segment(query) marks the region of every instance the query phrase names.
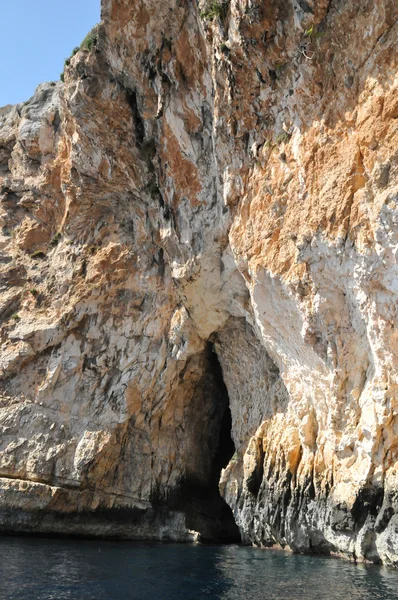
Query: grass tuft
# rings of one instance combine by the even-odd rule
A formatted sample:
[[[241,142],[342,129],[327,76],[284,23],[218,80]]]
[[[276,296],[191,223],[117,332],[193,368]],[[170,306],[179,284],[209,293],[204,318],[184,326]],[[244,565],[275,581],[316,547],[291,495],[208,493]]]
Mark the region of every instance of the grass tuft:
[[[57,232],[53,237],[50,243],[52,247],[57,246],[57,245],[59,242],[62,235],[61,232]]]
[[[46,257],[46,254],[44,252],[40,251],[35,251],[29,256],[33,259],[41,259]]]
[[[291,136],[292,135],[284,131],[282,132],[276,136],[275,140],[275,144],[278,145],[280,145],[286,143],[290,140]]]

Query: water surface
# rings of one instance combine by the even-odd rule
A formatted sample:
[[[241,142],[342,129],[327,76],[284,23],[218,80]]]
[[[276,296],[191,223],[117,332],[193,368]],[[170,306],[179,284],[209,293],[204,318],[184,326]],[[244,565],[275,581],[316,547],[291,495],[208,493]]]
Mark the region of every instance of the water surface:
[[[187,600],[204,598],[233,600],[398,600],[398,572],[383,567],[356,565],[341,560],[307,556],[296,556],[281,552],[234,546],[163,545],[159,544],[120,542],[41,539],[37,538],[0,538],[0,600]]]

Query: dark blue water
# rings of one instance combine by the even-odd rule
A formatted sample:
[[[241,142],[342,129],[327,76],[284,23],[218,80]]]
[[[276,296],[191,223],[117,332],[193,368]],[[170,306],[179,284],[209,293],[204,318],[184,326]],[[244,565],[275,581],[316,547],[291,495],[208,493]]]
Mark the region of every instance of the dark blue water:
[[[384,568],[351,564],[345,561],[314,557],[289,555],[281,552],[234,546],[214,547],[187,545],[168,545],[136,543],[10,538],[0,538],[0,600],[184,600],[204,598],[234,600],[398,600],[398,572]]]

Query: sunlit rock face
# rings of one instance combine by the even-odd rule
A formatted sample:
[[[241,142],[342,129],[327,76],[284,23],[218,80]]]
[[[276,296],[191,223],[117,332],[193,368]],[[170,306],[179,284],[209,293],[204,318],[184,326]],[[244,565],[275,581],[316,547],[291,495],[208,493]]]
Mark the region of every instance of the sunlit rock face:
[[[230,512],[217,493],[218,484],[246,543],[283,546],[296,551],[340,554],[354,559],[398,563],[398,335],[396,331],[398,223],[398,6],[395,0],[231,0],[227,2],[103,0],[97,43],[75,54],[65,72],[65,83],[43,84],[28,103],[0,110],[1,289],[0,530],[111,535],[140,539],[194,540],[197,530],[206,540],[237,540]]]

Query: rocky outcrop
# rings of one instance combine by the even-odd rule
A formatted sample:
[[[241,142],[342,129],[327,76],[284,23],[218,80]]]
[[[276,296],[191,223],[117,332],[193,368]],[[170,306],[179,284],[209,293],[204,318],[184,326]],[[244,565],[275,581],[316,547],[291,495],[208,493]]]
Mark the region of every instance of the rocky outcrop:
[[[140,539],[195,539],[237,539],[232,513],[244,542],[395,564],[398,560],[397,237],[398,169],[398,87],[397,66],[398,8],[394,0],[322,0],[138,1],[102,0],[102,20],[91,43],[71,58],[62,83],[43,84],[29,102],[0,112],[1,287],[0,522],[1,530],[110,535]]]

